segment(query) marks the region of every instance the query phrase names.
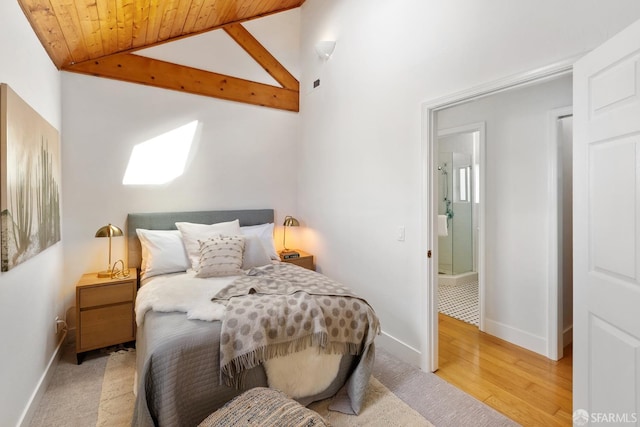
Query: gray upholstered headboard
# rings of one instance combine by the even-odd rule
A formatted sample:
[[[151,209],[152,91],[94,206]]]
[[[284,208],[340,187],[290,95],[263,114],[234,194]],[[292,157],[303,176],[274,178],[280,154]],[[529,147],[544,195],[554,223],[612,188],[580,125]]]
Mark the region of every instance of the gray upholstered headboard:
[[[128,214],[126,230],[127,240],[128,266],[138,268],[141,264],[141,245],[136,233],[136,229],[167,230],[176,230],[175,222],[188,222],[206,224],[212,224],[220,222],[231,221],[238,219],[241,226],[245,226],[256,225],[274,222],[274,209],[260,209],[258,210],[237,210],[215,211],[173,212],[143,213],[134,213]]]

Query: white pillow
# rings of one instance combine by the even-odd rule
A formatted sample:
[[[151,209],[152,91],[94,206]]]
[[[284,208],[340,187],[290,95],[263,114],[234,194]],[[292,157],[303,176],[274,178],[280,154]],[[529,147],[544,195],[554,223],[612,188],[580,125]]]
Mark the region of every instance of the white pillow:
[[[176,226],[182,234],[183,240],[192,268],[197,271],[200,257],[200,246],[199,241],[204,241],[214,237],[218,237],[221,235],[240,235],[239,220],[224,222],[209,225],[185,222],[175,222]]]
[[[185,271],[191,266],[185,249],[180,231],[176,230],[157,230],[135,229],[141,244],[142,252],[141,278],[151,277],[157,275]]]
[[[201,278],[231,276],[243,274],[241,267],[242,267],[244,247],[245,245],[244,236],[231,236],[215,237],[200,242],[200,254],[199,263],[195,277]]]
[[[259,237],[257,236],[244,236],[245,242],[242,266],[242,269],[245,270],[270,264],[271,262],[269,255],[267,254]]]
[[[259,237],[261,241],[266,252],[271,259],[276,260],[280,259],[276,250],[274,241],[273,237],[274,227],[274,223],[268,223],[252,226],[244,226],[239,228],[243,236],[248,236],[253,235]]]

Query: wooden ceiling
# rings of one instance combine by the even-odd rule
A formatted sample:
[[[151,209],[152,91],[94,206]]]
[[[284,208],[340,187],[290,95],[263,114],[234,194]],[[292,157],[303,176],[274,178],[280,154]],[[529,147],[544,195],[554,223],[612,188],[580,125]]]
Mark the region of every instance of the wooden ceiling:
[[[17,0],[45,49],[58,69],[181,91],[297,112],[299,108],[299,84],[295,77],[242,26],[242,22],[299,7],[305,0]],[[281,85],[274,86],[171,63],[134,54],[138,50],[221,28]]]

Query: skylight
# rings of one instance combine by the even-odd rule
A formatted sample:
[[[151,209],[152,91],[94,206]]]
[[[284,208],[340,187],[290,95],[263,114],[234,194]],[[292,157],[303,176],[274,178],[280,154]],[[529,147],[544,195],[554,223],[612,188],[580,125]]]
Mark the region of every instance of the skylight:
[[[199,121],[194,121],[136,145],[133,149],[123,180],[123,185],[160,185],[170,182],[183,174]]]

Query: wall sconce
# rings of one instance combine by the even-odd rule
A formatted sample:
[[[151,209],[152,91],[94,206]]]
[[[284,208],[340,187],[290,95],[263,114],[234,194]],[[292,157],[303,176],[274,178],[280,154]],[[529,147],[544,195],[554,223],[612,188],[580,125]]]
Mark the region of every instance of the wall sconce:
[[[95,237],[107,237],[109,240],[108,263],[107,270],[98,272],[98,278],[111,278],[112,276],[111,251],[111,238],[114,237],[124,236],[122,231],[119,227],[109,224],[100,228],[99,228],[95,234]]]
[[[320,58],[324,60],[328,60],[331,56],[335,48],[336,41],[328,40],[324,40],[316,43],[315,48],[316,52]]]
[[[283,224],[284,228],[283,233],[283,251],[280,253],[285,257],[292,258],[299,255],[297,252],[290,250],[286,247],[286,229],[289,227],[296,227],[300,225],[298,220],[291,216],[286,216]]]

